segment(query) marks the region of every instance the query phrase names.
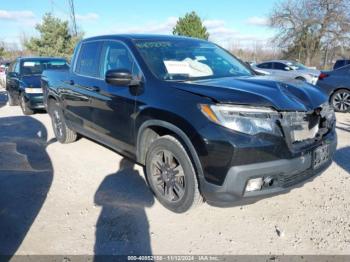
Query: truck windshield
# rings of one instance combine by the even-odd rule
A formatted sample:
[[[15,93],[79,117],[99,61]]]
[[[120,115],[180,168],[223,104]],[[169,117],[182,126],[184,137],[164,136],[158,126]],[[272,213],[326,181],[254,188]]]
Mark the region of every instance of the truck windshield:
[[[166,80],[192,80],[226,77],[249,76],[253,73],[236,58],[218,46],[209,42],[188,39],[174,40],[136,40],[135,44],[141,55],[151,70],[159,79]]]
[[[64,60],[26,60],[21,63],[21,74],[24,75],[41,75],[44,70],[55,69],[68,69],[69,67],[66,61]]]

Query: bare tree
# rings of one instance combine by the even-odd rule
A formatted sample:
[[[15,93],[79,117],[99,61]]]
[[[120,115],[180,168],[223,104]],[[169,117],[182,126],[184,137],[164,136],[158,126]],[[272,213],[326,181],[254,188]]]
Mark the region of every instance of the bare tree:
[[[301,60],[307,64],[310,64],[313,58],[323,50],[328,57],[329,46],[339,45],[337,46],[349,45],[350,39],[350,0],[285,0],[275,5],[270,17],[270,25],[278,31],[277,35],[275,39],[280,47],[285,49],[287,54]]]

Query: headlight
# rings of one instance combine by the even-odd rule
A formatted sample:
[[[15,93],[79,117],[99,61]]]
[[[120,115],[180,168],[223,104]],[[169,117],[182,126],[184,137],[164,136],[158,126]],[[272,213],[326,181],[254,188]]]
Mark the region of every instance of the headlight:
[[[25,92],[29,94],[39,94],[43,93],[42,88],[25,88]]]
[[[201,104],[200,107],[203,114],[210,120],[216,123],[232,130],[251,135],[255,135],[261,133],[267,133],[272,134],[278,136],[282,136],[281,130],[277,123],[277,119],[279,119],[279,115],[277,111],[269,108],[262,108],[233,105],[219,105],[221,104],[213,105]]]

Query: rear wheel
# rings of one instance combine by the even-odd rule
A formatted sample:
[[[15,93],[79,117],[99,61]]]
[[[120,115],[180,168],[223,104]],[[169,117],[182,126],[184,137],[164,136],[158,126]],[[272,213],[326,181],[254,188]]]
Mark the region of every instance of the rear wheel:
[[[54,132],[57,139],[60,143],[71,143],[77,140],[77,133],[68,127],[66,124],[62,110],[57,102],[53,100],[49,100],[49,106],[48,110],[50,115]]]
[[[336,112],[349,112],[350,110],[350,91],[345,89],[342,89],[337,91],[332,95],[331,99],[331,103]]]
[[[177,139],[172,136],[167,135],[157,139],[151,144],[146,157],[146,174],[149,185],[161,204],[170,210],[177,213],[182,213],[198,205],[203,202],[202,198],[200,194],[196,174],[192,162],[182,144]]]
[[[30,109],[26,103],[24,94],[22,92],[20,95],[20,106],[24,115],[32,115],[34,112],[35,111],[31,109],[31,107]]]

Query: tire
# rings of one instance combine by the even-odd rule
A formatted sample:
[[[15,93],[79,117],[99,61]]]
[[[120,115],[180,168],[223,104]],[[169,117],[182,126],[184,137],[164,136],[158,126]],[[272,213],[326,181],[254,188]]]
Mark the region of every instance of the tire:
[[[25,101],[25,98],[24,93],[21,93],[20,96],[20,106],[24,115],[30,115],[34,114],[34,110],[33,110],[30,108],[28,106]]]
[[[196,173],[191,160],[183,145],[173,136],[166,135],[155,140],[150,146],[147,152],[146,159],[146,176],[148,184],[159,201],[163,206],[172,211],[178,213],[182,213],[201,204],[203,200],[199,190]]]
[[[17,104],[15,100],[9,91],[8,93],[7,91],[8,101],[9,106],[16,106]]]
[[[350,90],[344,89],[340,89],[333,93],[330,100],[331,104],[336,112],[340,112],[344,113],[346,112],[350,112]]]
[[[60,143],[65,144],[71,143],[77,140],[77,133],[68,127],[66,124],[62,110],[57,102],[53,100],[50,100],[49,103],[49,109],[48,107],[49,114],[51,118],[52,125],[56,138]]]

